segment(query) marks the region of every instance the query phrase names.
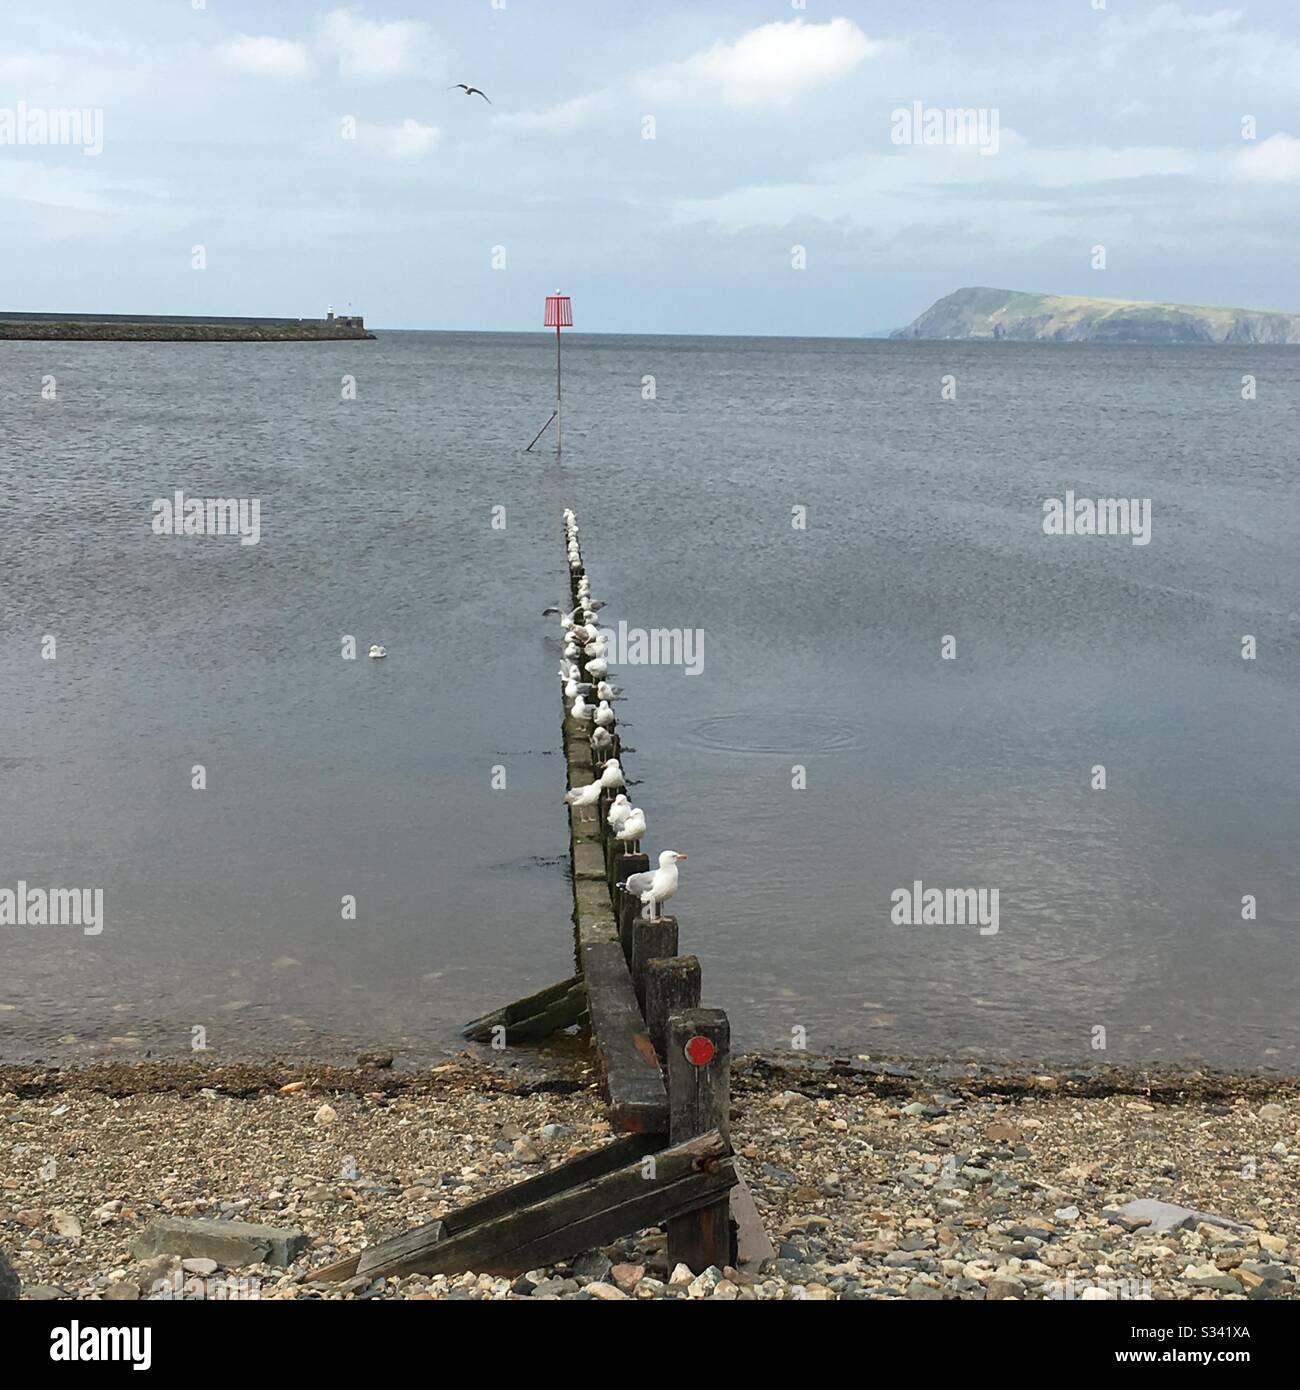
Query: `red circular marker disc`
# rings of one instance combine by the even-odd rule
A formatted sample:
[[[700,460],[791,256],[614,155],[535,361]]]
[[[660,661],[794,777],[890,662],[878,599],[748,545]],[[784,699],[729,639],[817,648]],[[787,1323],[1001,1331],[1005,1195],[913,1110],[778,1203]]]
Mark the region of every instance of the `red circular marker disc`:
[[[697,1034],[687,1042],[684,1049],[686,1057],[694,1066],[699,1067],[707,1065],[713,1058],[716,1052],[716,1046],[707,1038]]]

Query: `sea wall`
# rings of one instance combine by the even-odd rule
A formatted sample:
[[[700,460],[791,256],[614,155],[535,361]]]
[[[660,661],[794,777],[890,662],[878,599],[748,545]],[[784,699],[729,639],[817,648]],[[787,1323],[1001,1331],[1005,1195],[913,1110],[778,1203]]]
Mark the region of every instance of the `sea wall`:
[[[374,339],[359,315],[321,319],[293,319],[144,315],[0,314],[0,340],[165,341],[265,342]]]

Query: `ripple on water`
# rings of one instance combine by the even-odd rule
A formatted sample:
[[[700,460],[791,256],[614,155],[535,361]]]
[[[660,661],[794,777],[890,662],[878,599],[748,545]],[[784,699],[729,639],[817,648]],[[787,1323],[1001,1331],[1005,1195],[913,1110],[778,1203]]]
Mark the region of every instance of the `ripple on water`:
[[[785,756],[795,749],[807,756],[863,751],[867,746],[866,731],[860,724],[861,717],[846,711],[836,712],[820,707],[816,721],[810,719],[806,710],[772,711],[740,711],[707,717],[688,726],[683,737],[686,745],[697,749],[755,755]]]

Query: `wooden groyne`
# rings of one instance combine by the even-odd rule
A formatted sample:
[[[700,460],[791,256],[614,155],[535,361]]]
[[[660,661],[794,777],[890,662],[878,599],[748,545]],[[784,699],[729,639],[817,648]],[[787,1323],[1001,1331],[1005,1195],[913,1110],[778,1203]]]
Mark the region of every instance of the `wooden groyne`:
[[[611,1121],[625,1137],[314,1274],[319,1279],[449,1272],[513,1273],[565,1259],[654,1225],[667,1229],[669,1260],[694,1270],[758,1262],[774,1254],[730,1147],[730,1024],[723,1010],[702,1008],[699,960],[680,955],[677,917],[648,915],[622,884],[650,866],[638,843],[620,842],[609,820],[613,787],[586,803],[569,805],[576,974],[465,1025],[464,1035],[502,1050],[577,1024],[587,1027]],[[570,790],[591,787],[622,749],[615,722],[596,750],[592,730],[566,700],[561,728]],[[574,515],[565,512],[566,547],[575,615],[594,612]],[[570,678],[580,693],[596,687],[601,675],[579,646]]]

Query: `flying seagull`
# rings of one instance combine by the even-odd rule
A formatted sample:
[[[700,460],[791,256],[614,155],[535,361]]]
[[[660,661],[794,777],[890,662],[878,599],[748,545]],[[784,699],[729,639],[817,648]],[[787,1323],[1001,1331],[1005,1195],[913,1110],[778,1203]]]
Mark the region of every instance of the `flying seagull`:
[[[467,96],[477,94],[490,104],[492,104],[490,100],[481,89],[461,83],[448,88],[448,90],[462,89]]]

